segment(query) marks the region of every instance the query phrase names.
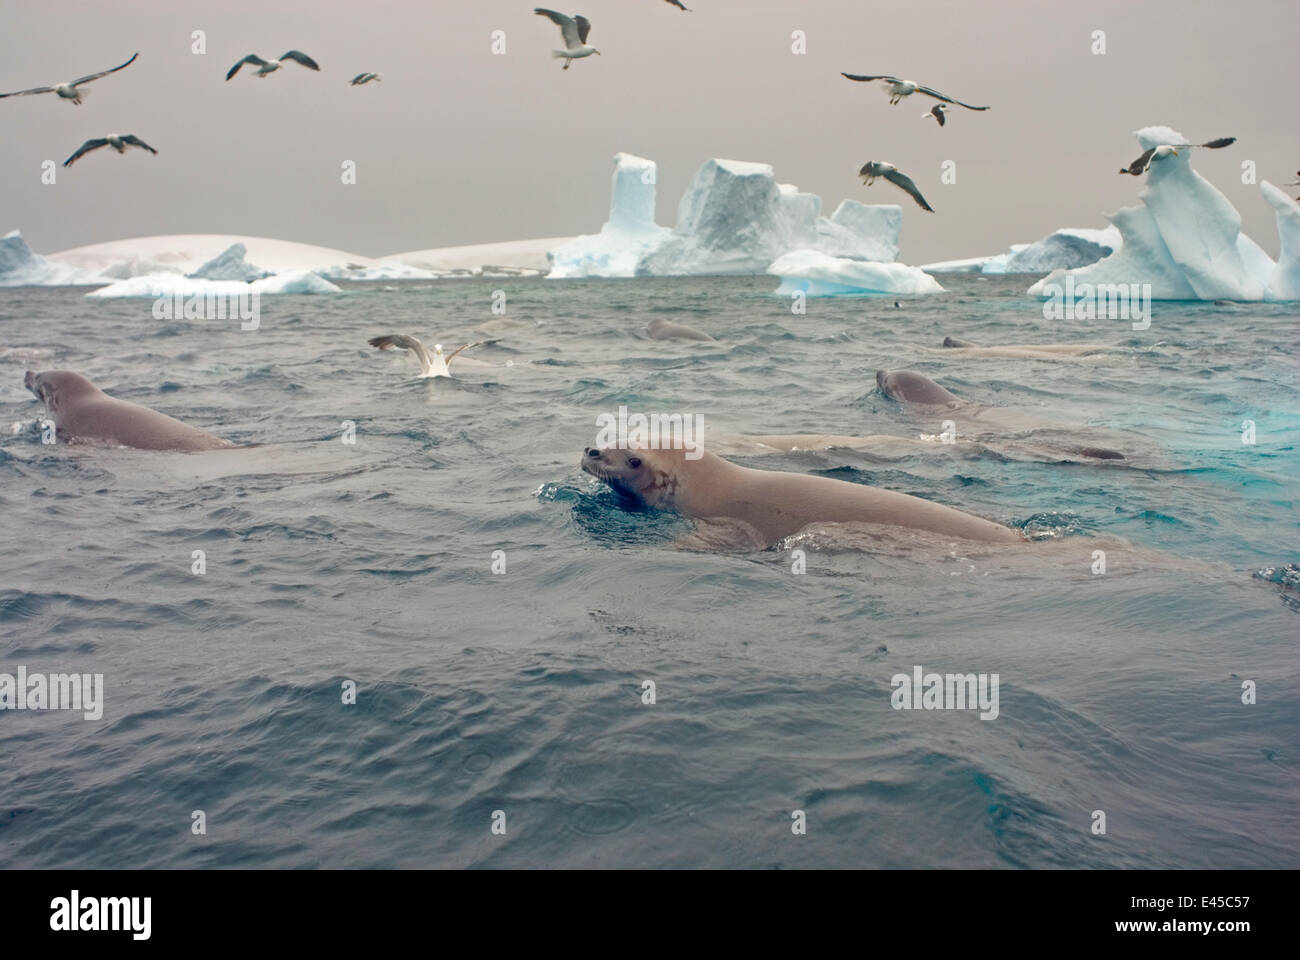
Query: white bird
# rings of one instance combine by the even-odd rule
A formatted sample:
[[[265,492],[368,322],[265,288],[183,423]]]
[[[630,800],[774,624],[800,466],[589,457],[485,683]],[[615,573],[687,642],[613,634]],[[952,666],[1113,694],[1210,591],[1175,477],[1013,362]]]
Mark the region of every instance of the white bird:
[[[884,81],[883,88],[890,93],[890,104],[897,104],[904,98],[915,93],[920,93],[948,103],[959,105],[968,109],[980,111],[988,110],[989,106],[973,106],[947,96],[933,89],[908,80],[886,75],[856,75],[841,73],[848,79],[860,82],[865,82],[879,80]]]
[[[923,118],[930,117],[936,120],[940,127],[945,126],[946,120],[946,113],[948,109],[944,103],[937,103],[927,113],[922,115]]]
[[[70,100],[74,105],[80,105],[84,96],[88,95],[89,91],[78,90],[80,86],[129,66],[138,56],[138,51],[128,61],[114,68],[85,76],[70,82],[61,82],[48,86],[39,87],[10,93],[0,93],[0,98],[15,96],[22,96],[52,92],[56,93],[59,98]]]
[[[142,148],[155,155],[159,152],[133,134],[123,135],[112,133],[105,137],[87,140],[81,147],[64,162],[63,166],[67,167],[87,153],[105,146],[111,146],[120,154],[125,154],[127,146],[134,146]]]
[[[565,58],[564,70],[568,70],[574,59],[589,57],[591,54],[600,55],[600,51],[586,43],[591,27],[590,21],[582,15],[569,16],[544,8],[535,8],[534,13],[541,16],[546,16],[560,27],[565,50],[552,50],[552,58]]]
[[[364,72],[359,74],[350,81],[350,85],[363,85],[372,81],[382,81],[383,73]]]
[[[1216,139],[1203,144],[1160,145],[1146,150],[1126,168],[1121,168],[1119,173],[1139,176],[1149,168],[1150,163],[1166,159],[1170,156],[1178,155],[1180,149],[1206,148],[1215,149],[1226,147],[1236,142],[1235,136]]]
[[[869,187],[877,177],[883,177],[901,188],[913,197],[920,207],[926,211],[933,212],[933,208],[926,202],[914,183],[909,177],[902,173],[892,164],[886,162],[868,161],[860,170],[859,175]]]
[[[385,335],[371,338],[368,342],[373,346],[383,350],[398,348],[411,351],[421,363],[421,378],[450,377],[449,366],[451,361],[464,351],[493,341],[481,341],[468,343],[458,348],[449,355],[444,355],[441,344],[435,344],[433,351],[429,351],[420,340],[412,336],[402,335]]]
[[[239,61],[229,70],[226,76],[227,81],[233,78],[243,65],[247,63],[258,66],[255,76],[263,78],[280,69],[284,66],[283,61],[288,60],[296,62],[315,71],[319,71],[320,67],[311,57],[297,50],[289,50],[278,59],[267,61],[254,54],[250,54]]]

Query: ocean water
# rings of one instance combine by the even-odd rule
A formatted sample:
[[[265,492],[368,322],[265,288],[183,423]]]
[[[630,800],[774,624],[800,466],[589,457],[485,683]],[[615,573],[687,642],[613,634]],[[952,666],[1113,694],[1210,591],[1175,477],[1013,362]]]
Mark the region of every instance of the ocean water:
[[[70,289],[0,289],[0,671],[103,673],[102,719],[65,712],[0,710],[0,867],[1300,867],[1300,602],[1254,572],[1300,561],[1300,373],[1295,305],[1155,304],[1150,330],[1134,332],[1126,321],[1049,322],[1023,292],[1032,278],[941,277],[948,295],[922,300],[815,299],[797,316],[769,278],[605,281],[475,280],[355,285],[339,295],[264,298],[257,332],[227,321],[156,321],[149,301],[93,301]],[[1110,435],[1130,455],[1126,463],[1056,462],[934,444],[901,458],[841,450],[737,458],[750,466],[828,475],[935,499],[1043,536],[1015,549],[846,541],[825,529],[760,552],[682,550],[683,519],[630,510],[576,466],[600,413],[633,410],[702,413],[709,433],[934,434],[874,389],[876,368],[919,369],[963,397]],[[21,385],[25,369],[77,369],[105,389],[249,446],[190,455],[40,443],[39,406]],[[915,668],[999,675],[998,717],[967,710],[893,710],[891,677]],[[410,356],[374,352],[366,338],[395,330],[450,345],[495,336],[457,380],[418,381]],[[1065,361],[956,357],[937,348],[946,334],[987,343],[1102,341],[1123,351]],[[641,332],[657,316],[707,329],[717,344],[648,341]]]

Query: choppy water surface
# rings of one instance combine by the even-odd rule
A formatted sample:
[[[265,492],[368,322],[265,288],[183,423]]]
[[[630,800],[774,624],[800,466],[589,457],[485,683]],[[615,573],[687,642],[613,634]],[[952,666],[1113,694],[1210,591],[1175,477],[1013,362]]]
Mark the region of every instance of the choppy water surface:
[[[1251,573],[1299,560],[1300,395],[1294,306],[1156,304],[1151,329],[1134,333],[1124,321],[1049,323],[1023,293],[1029,278],[947,277],[948,295],[921,301],[813,300],[802,317],[772,295],[773,278],[609,281],[490,280],[364,285],[335,296],[265,298],[257,333],[226,321],[155,321],[148,301],[93,302],[74,290],[0,290],[0,423],[16,425],[0,446],[0,671],[103,672],[108,703],[99,722],[64,713],[0,712],[0,866],[293,866],[973,866],[1204,867],[1299,865],[1300,615],[1292,598]],[[931,498],[1053,537],[1009,553],[898,545],[862,550],[821,532],[761,553],[721,554],[678,550],[684,521],[629,511],[576,467],[599,413],[632,409],[703,413],[708,431],[917,435],[918,425],[874,390],[879,367],[920,369],[964,397],[1123,437],[1130,464],[1050,463],[938,447],[899,459],[841,450],[741,459],[751,466],[825,474]],[[77,369],[108,390],[255,448],[193,455],[41,445],[24,369]],[[892,710],[890,677],[913,669],[999,674],[1000,713]],[[373,352],[366,338],[397,330],[459,345],[483,325],[499,342],[475,351],[499,368],[464,370],[459,381],[417,381],[410,357]],[[945,334],[991,343],[1101,341],[1129,350],[1064,362],[951,357],[937,348]],[[660,316],[709,330],[718,344],[651,342],[640,331]],[[792,834],[791,811],[806,811],[808,835]],[[806,551],[807,574],[792,574],[792,548]],[[1107,573],[1091,572],[1096,546],[1107,548]],[[1242,705],[1242,681],[1257,683],[1258,703]],[[356,444],[339,442],[343,420],[356,423]],[[1242,444],[1242,421],[1255,421],[1257,444]],[[341,703],[345,680],[357,683],[356,705]],[[190,830],[195,810],[206,813],[206,837]],[[1106,835],[1092,834],[1094,810],[1106,812]],[[505,316],[492,314],[493,291],[505,290]],[[205,551],[206,574],[192,574],[193,551]]]

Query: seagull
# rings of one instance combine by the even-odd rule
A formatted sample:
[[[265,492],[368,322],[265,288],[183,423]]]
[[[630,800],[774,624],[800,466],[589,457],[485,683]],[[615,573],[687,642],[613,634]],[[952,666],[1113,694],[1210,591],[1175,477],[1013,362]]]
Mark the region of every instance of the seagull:
[[[75,105],[80,105],[84,96],[88,95],[89,91],[78,90],[80,86],[129,66],[138,56],[138,51],[127,61],[121,65],[104,71],[85,76],[70,82],[60,82],[52,85],[8,93],[0,93],[0,98],[15,96],[23,96],[51,92],[56,93],[58,97],[69,100]]]
[[[945,102],[959,105],[968,109],[980,111],[988,110],[989,106],[973,106],[947,96],[937,91],[914,82],[887,75],[856,75],[841,73],[848,79],[860,82],[882,80],[884,88],[889,92],[891,105],[897,104],[904,98],[918,92]]]
[[[227,82],[234,77],[245,63],[254,64],[259,68],[256,72],[256,76],[263,78],[283,67],[283,61],[291,60],[318,72],[321,68],[311,57],[297,50],[289,50],[278,59],[267,61],[254,54],[250,54],[239,61],[230,69],[226,76]]]
[[[928,113],[922,115],[923,118],[928,117],[933,117],[941,127],[945,125],[946,121],[945,115],[948,109],[946,105],[942,103],[936,103]]]
[[[1236,137],[1226,137],[1213,140],[1203,144],[1160,145],[1146,150],[1126,168],[1121,168],[1118,173],[1139,176],[1148,169],[1150,163],[1165,159],[1172,155],[1178,155],[1179,149],[1204,148],[1217,149],[1226,147],[1236,142]]]
[[[87,140],[79,149],[64,162],[63,166],[68,167],[81,157],[87,153],[107,145],[112,147],[120,154],[125,154],[127,146],[134,146],[142,148],[156,155],[158,151],[134,135],[124,135],[112,133],[105,137]]]
[[[870,186],[877,177],[883,177],[901,188],[913,197],[921,208],[932,213],[934,209],[927,203],[912,180],[890,163],[877,161],[869,161],[860,169],[859,174],[865,184]]]
[[[383,73],[364,72],[359,74],[350,81],[350,85],[362,85],[372,81],[382,81]]]
[[[588,57],[593,54],[600,55],[600,51],[586,43],[591,27],[590,21],[582,15],[569,16],[544,8],[535,8],[534,13],[541,16],[545,16],[560,27],[566,50],[552,50],[552,58],[565,58],[564,71],[569,69],[573,59]]]
[[[402,335],[385,335],[371,338],[368,342],[373,346],[383,350],[398,348],[411,351],[421,363],[421,378],[450,377],[449,364],[457,355],[466,350],[493,341],[481,341],[468,343],[458,348],[449,355],[443,355],[442,344],[435,344],[432,354],[420,340],[412,336]]]

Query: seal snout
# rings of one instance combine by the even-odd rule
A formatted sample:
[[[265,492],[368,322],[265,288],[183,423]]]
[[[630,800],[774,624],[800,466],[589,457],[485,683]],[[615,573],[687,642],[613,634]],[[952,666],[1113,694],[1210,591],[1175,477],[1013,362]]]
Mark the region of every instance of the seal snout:
[[[29,391],[39,396],[36,385],[36,381],[39,375],[34,372],[29,370],[25,372],[24,385]]]

